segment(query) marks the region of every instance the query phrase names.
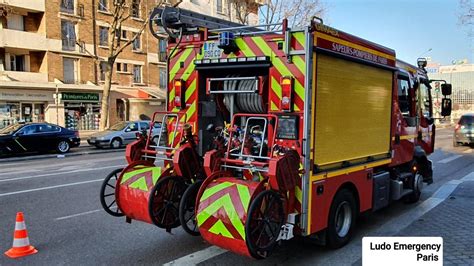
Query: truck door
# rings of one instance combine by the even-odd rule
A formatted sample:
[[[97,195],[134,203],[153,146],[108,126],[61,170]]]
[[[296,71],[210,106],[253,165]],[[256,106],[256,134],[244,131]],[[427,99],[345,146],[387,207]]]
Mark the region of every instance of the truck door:
[[[427,80],[421,78],[419,85],[416,91],[416,113],[419,120],[417,142],[428,154],[433,152],[434,144],[434,137],[433,133],[435,128],[433,116],[432,107],[431,88]]]

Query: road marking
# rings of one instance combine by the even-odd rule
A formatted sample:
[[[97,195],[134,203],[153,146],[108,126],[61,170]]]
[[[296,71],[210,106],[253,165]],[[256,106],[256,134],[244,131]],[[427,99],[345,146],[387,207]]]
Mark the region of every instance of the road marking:
[[[448,163],[457,159],[463,156],[464,155],[453,155],[453,156],[446,158],[442,160],[438,161],[438,163]]]
[[[27,190],[17,191],[0,194],[0,197],[12,195],[20,194],[38,191],[46,190],[64,187],[72,186],[90,183],[102,181],[105,179],[94,179],[96,180],[91,180],[80,182],[71,183],[53,186],[44,187],[40,188],[31,189]]]
[[[101,211],[103,209],[96,209],[98,210],[94,210],[81,213],[71,215],[67,216],[59,217],[60,218],[55,218],[56,221],[67,219],[75,217],[89,214]]]
[[[460,180],[464,181],[474,181],[474,172],[471,172],[471,173],[465,176]]]
[[[216,246],[211,246],[207,248],[193,253],[164,264],[164,266],[177,265],[195,265],[202,262],[227,252],[227,250],[222,249]]]
[[[0,182],[15,181],[19,180],[28,179],[39,177],[53,176],[58,175],[74,173],[91,171],[100,170],[111,168],[125,167],[123,166],[125,165],[116,165],[112,166],[100,167],[93,168],[81,169],[63,172],[51,173],[47,174],[43,174],[39,175],[22,177],[6,179],[0,179]]]

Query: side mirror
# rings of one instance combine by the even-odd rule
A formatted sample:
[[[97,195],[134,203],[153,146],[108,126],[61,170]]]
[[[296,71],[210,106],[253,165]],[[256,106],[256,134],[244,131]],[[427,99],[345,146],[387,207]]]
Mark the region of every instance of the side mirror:
[[[449,116],[451,115],[452,107],[452,100],[447,98],[443,98],[441,104],[441,115],[444,116]]]
[[[126,128],[125,131],[126,132],[131,132],[131,129],[130,128]]]
[[[447,84],[441,84],[442,95],[447,96],[451,95],[452,93],[452,86],[453,85],[445,83]]]

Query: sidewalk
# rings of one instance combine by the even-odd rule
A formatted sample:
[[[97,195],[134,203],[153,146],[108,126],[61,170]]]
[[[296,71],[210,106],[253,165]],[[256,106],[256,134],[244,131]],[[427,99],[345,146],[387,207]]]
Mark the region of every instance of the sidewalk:
[[[471,173],[472,178],[462,180],[457,187],[449,197],[441,203],[415,221],[409,226],[397,233],[398,236],[439,236],[443,237],[444,251],[444,265],[474,265],[474,175]]]

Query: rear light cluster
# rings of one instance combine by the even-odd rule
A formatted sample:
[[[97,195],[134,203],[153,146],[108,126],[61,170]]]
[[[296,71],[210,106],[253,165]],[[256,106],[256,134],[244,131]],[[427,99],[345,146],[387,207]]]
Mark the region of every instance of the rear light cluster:
[[[456,124],[455,129],[455,131],[458,131],[460,129],[464,129],[464,126],[459,124]]]

